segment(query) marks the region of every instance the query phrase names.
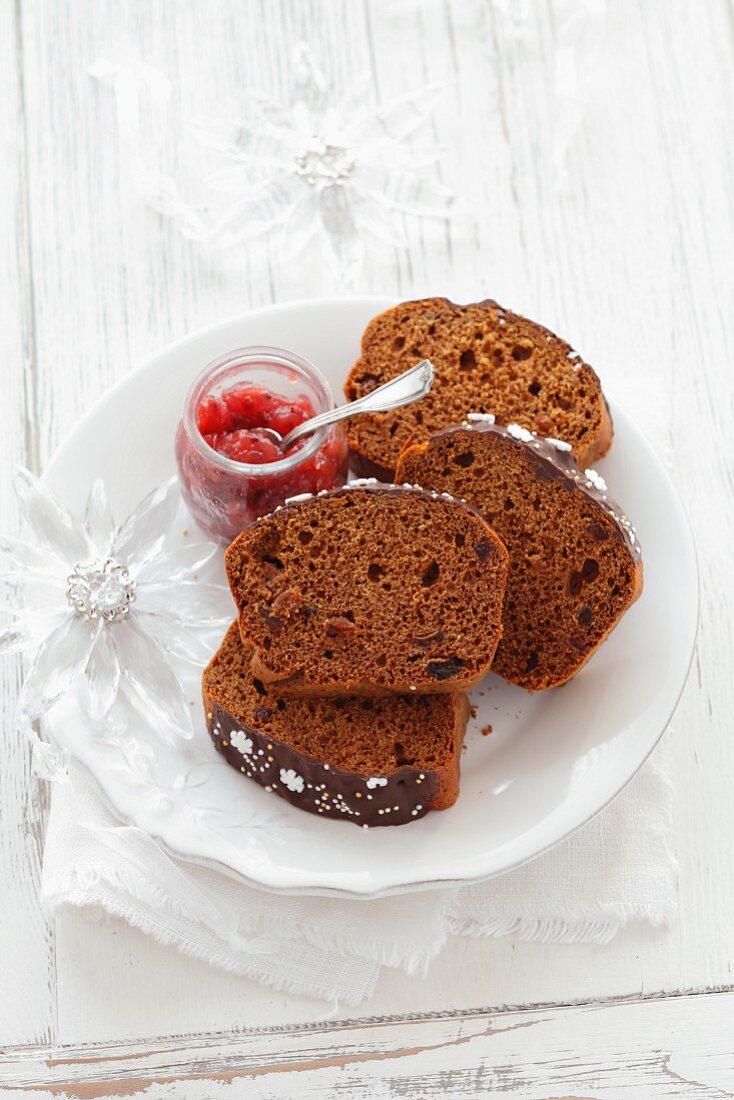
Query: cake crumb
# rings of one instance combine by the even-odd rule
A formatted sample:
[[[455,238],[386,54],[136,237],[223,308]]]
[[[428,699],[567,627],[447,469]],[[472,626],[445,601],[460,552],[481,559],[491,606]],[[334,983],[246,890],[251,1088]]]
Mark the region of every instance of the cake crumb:
[[[483,726],[481,731],[483,736],[487,736],[493,732],[493,726],[490,724]]]
[[[477,715],[477,706],[475,705],[471,705],[470,710],[470,714],[472,719],[476,719]]]

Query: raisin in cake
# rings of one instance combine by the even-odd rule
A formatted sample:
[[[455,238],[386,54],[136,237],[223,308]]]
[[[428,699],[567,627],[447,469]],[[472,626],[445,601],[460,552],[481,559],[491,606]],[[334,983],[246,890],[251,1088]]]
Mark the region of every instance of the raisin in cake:
[[[489,669],[501,634],[501,615],[508,560],[505,546],[478,514],[457,499],[415,488],[355,483],[308,499],[294,499],[245,530],[228,549],[225,558],[228,580],[237,606],[242,640],[255,648],[252,668],[258,678],[290,694],[357,695],[464,690],[479,681]]]
[[[465,306],[457,305],[442,297],[402,303],[372,319],[363,334],[360,358],[349,374],[343,391],[351,402],[399,374],[420,359],[429,358],[437,370],[432,390],[424,400],[386,414],[360,415],[348,424],[353,467],[359,474],[393,481],[399,453],[408,441],[419,442],[448,425],[461,421],[468,411],[492,412],[500,423],[515,422],[539,434],[568,440],[582,469],[607,452],[612,440],[612,423],[597,375],[568,344],[541,326],[509,311],[490,300]]]
[[[538,438],[517,425],[501,427],[479,417],[471,425],[447,429],[423,444],[407,448],[399,463],[398,476],[419,480],[426,486],[466,496],[503,539],[511,558],[503,612],[503,635],[491,670],[531,691],[556,686],[571,678],[603,641],[642,590],[642,558],[634,529],[620,508],[608,499],[605,482],[594,470],[579,471],[569,445],[559,440]]]
[[[299,808],[331,818],[342,818],[361,826],[400,825],[423,816],[431,809],[444,809],[455,802],[459,788],[460,753],[469,711],[467,696],[461,693],[368,699],[351,697],[323,699],[276,695],[252,674],[250,652],[242,643],[236,622],[228,631],[220,647],[203,674],[203,693],[208,730],[218,751],[239,771]]]

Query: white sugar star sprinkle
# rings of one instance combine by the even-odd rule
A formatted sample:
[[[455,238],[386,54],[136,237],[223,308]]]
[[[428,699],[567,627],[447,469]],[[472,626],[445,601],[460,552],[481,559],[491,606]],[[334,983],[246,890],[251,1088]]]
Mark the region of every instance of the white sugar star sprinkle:
[[[292,769],[280,769],[280,780],[291,792],[302,793],[305,785],[303,777],[301,776]]]
[[[607,492],[607,485],[604,479],[592,468],[585,469],[585,476],[588,482],[596,489],[600,492]]]
[[[250,756],[253,751],[253,741],[241,730],[233,730],[230,736],[230,743],[244,756]]]
[[[507,432],[514,438],[525,443],[529,443],[533,441],[533,433],[515,423],[507,425]]]

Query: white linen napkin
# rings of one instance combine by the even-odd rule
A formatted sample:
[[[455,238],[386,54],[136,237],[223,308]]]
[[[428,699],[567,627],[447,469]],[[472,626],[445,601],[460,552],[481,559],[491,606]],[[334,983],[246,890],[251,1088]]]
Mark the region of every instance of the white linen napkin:
[[[42,898],[49,915],[65,904],[121,918],[163,943],[175,946],[183,953],[288,992],[356,1005],[371,996],[382,965],[423,974],[451,935],[502,936],[560,942],[607,942],[629,921],[639,919],[658,925],[670,922],[676,908],[676,864],[671,844],[673,791],[669,776],[670,739],[669,734],[623,793],[570,839],[527,865],[482,884],[365,901],[269,894],[239,883],[218,872],[169,858],[142,830],[122,825],[108,813],[82,774],[72,766],[68,783],[55,783],[43,862]]]

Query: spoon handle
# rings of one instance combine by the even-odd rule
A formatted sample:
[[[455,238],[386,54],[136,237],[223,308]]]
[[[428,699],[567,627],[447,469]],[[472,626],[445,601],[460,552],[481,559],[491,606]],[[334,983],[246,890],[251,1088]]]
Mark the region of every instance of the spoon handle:
[[[309,435],[321,428],[362,413],[386,412],[406,405],[425,397],[430,390],[435,376],[434,366],[428,359],[424,359],[399,376],[390,380],[354,402],[336,408],[313,418],[296,427],[284,437],[280,445],[282,450],[286,450],[294,443],[305,435]]]

